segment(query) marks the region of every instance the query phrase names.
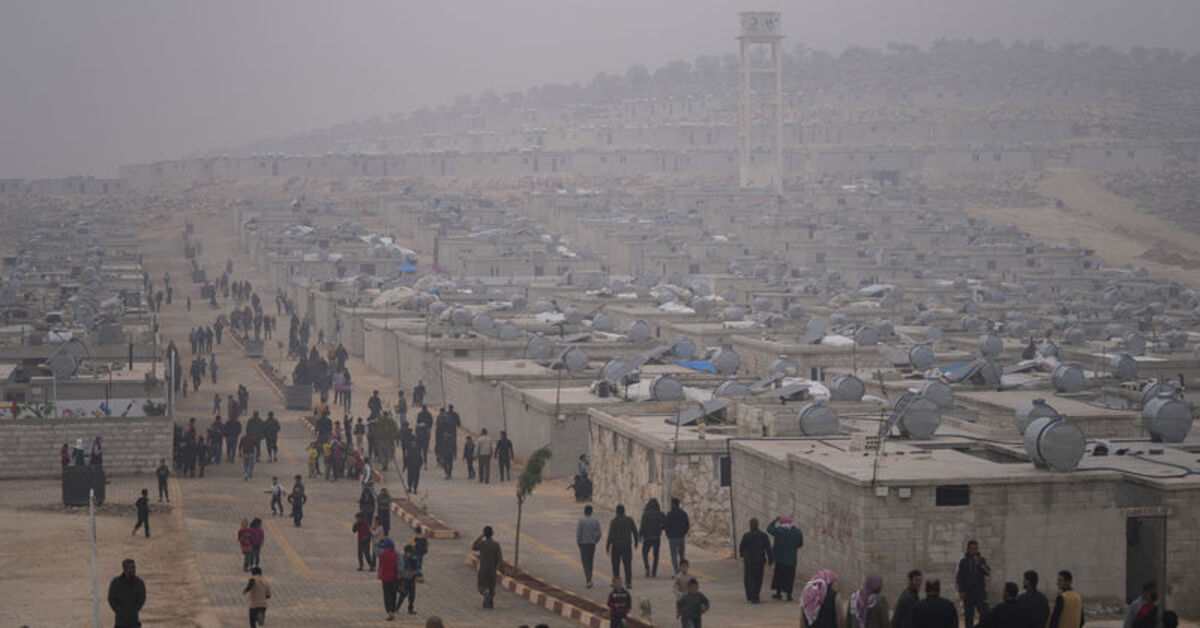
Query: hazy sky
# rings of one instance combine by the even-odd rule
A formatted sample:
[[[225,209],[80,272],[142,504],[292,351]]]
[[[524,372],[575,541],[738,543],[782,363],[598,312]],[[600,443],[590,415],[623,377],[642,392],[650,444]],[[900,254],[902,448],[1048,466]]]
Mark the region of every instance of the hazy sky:
[[[1094,44],[1165,46],[1198,52],[1195,26],[1200,23],[1200,0],[590,0],[357,0],[351,1],[281,0],[0,0],[0,177],[41,177],[83,174],[114,176],[118,164],[172,157],[189,152],[237,145],[341,122],[447,103],[457,95],[493,88],[502,93],[546,82],[585,82],[598,71],[620,72],[636,61],[653,68],[671,59],[733,51],[738,10],[782,10],[788,42],[837,52],[850,44],[881,46],[892,40],[926,46],[939,37],[1043,38],[1049,43],[1086,40]]]

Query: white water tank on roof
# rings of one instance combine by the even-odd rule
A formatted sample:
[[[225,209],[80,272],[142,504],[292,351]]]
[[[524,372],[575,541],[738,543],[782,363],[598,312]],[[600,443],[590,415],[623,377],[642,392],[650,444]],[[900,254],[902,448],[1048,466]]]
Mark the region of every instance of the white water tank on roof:
[[[912,439],[925,440],[932,438],[940,424],[940,410],[934,401],[919,397],[912,401],[899,420],[899,425],[902,434]]]
[[[843,374],[837,376],[833,379],[829,388],[831,399],[837,401],[861,401],[865,393],[865,385],[862,380],[851,374]]]
[[[1058,412],[1052,407],[1048,405],[1043,398],[1033,399],[1031,403],[1020,406],[1014,412],[1014,424],[1018,432],[1023,435],[1030,423],[1037,419],[1046,417],[1053,418],[1060,416]]]
[[[919,387],[918,391],[920,396],[933,402],[942,410],[946,410],[953,407],[955,398],[954,391],[949,385],[937,380],[927,380]]]
[[[1177,399],[1175,393],[1168,386],[1163,388],[1156,397],[1147,403],[1142,410],[1142,417],[1143,423],[1154,442],[1178,443],[1183,441],[1187,436],[1193,421],[1193,415],[1188,405]]]
[[[817,401],[806,405],[801,409],[798,415],[798,420],[801,433],[805,436],[814,437],[835,435],[838,431],[839,425],[839,419],[836,412],[821,402]]]
[[[1057,417],[1043,417],[1030,422],[1024,433],[1024,447],[1036,466],[1059,472],[1068,472],[1074,470],[1085,453],[1086,441],[1080,428],[1074,424]]]
[[[1084,372],[1081,366],[1074,364],[1058,364],[1052,372],[1052,383],[1056,391],[1060,393],[1072,393],[1079,392],[1084,387]]]

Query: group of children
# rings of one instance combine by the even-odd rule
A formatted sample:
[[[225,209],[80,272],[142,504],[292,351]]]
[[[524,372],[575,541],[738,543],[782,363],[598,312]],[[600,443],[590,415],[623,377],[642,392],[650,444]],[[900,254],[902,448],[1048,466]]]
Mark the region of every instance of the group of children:
[[[325,463],[324,476],[326,480],[336,480],[344,477],[354,479],[359,479],[364,471],[365,461],[362,456],[360,448],[351,449],[340,440],[335,439],[322,443],[313,440],[306,449],[308,464],[308,477],[312,478],[321,476],[321,460]]]
[[[676,599],[676,618],[681,620],[683,628],[701,628],[701,616],[711,608],[707,597],[699,591],[698,580],[689,574],[689,561],[682,559],[679,563],[679,571],[673,578],[673,589]],[[632,597],[620,577],[613,577],[612,588],[607,603],[613,628],[622,628],[632,609]]]

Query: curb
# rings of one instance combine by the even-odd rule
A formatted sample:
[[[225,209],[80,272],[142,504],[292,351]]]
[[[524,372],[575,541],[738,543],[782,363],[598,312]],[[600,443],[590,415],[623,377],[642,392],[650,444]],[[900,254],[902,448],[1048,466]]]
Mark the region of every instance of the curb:
[[[602,628],[609,625],[610,621],[607,617],[585,610],[545,592],[534,589],[505,574],[497,572],[498,588],[507,590],[535,605],[564,618],[590,628]],[[627,617],[624,623],[631,628],[651,628],[652,625],[639,618]],[[478,570],[479,560],[477,554],[468,554],[464,563],[474,570]],[[571,593],[565,589],[548,585],[551,589]]]
[[[460,539],[460,532],[449,526],[439,518],[428,511],[423,511],[431,523],[423,522],[415,515],[403,509],[400,504],[400,498],[392,501],[391,509],[398,517],[414,529],[419,525],[431,539]]]

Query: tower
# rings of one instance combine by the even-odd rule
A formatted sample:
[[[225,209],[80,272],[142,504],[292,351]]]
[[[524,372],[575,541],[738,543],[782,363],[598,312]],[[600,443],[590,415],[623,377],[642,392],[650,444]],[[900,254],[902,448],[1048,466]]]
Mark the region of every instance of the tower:
[[[740,14],[741,33],[738,39],[740,46],[740,82],[739,137],[740,187],[781,191],[783,182],[782,139],[782,33],[780,12],[744,12]]]

